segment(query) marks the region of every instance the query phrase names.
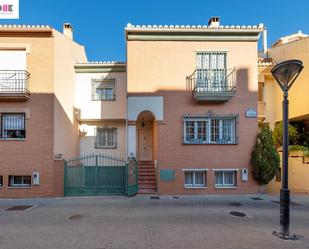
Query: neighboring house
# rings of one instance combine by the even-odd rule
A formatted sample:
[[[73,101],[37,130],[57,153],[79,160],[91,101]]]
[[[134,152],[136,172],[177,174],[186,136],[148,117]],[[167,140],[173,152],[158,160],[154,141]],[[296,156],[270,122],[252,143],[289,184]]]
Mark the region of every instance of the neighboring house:
[[[23,197],[58,196],[63,194],[63,172],[62,161],[56,160],[74,156],[79,153],[78,136],[78,125],[73,112],[73,106],[75,98],[75,81],[74,62],[87,62],[84,47],[72,41],[72,27],[68,24],[64,24],[64,35],[49,26],[0,26],[0,117],[1,121],[0,144],[0,178],[1,182],[0,197]]]
[[[128,104],[128,155],[135,155],[139,162],[139,172],[143,173],[139,179],[139,192],[146,193],[158,192],[160,194],[209,194],[238,193],[256,193],[259,187],[252,177],[250,159],[258,128],[257,109],[258,74],[257,61],[257,43],[260,33],[264,30],[264,26],[220,26],[218,18],[212,18],[209,22],[209,26],[136,26],[128,24],[126,28]],[[156,172],[154,180],[153,171],[148,169],[154,167]]]
[[[299,76],[289,91],[289,119],[291,123],[298,126],[304,140],[305,142],[306,138],[309,144],[309,101],[308,97],[309,87],[308,81],[309,77],[309,36],[300,32],[281,38],[270,47],[267,52],[268,58],[260,59],[259,66],[259,106],[263,106],[259,111],[259,118],[262,123],[268,123],[272,129],[276,123],[282,120],[282,106],[283,94],[281,89],[275,80],[272,76],[270,71],[274,65],[285,60],[298,59],[303,62],[304,68]],[[307,161],[302,158],[298,160],[291,158],[290,161],[290,187],[292,191],[303,192],[309,192],[308,179],[309,171],[305,169],[309,167],[304,163]],[[280,189],[280,177],[276,177],[278,181],[274,180],[270,185],[270,190],[277,193]],[[303,163],[305,164],[301,167],[299,165]]]

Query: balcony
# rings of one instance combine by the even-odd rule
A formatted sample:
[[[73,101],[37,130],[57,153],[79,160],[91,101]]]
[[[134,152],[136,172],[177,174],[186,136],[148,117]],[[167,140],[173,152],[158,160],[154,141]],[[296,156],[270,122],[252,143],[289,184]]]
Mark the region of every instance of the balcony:
[[[236,93],[236,69],[196,69],[191,76],[186,77],[187,86],[192,93],[193,97],[196,101],[219,102],[225,102],[231,99]]]
[[[28,87],[28,82],[30,75],[27,71],[23,70],[0,70],[0,100],[26,100],[30,98],[30,93]]]
[[[258,104],[258,120],[261,122],[265,120],[266,115],[265,111],[266,113],[266,103],[262,101],[259,101]]]

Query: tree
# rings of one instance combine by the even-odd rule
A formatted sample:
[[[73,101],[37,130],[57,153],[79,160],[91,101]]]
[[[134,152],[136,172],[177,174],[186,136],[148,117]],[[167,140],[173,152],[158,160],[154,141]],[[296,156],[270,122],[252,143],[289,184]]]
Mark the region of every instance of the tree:
[[[279,168],[280,162],[280,158],[278,153],[275,147],[273,139],[271,130],[270,130],[269,126],[264,126],[259,132],[257,136],[257,140],[254,149],[252,153],[251,163],[253,166],[253,175],[255,180],[261,185],[265,185],[269,183],[273,179],[277,172]]]
[[[283,138],[283,125],[282,121],[276,124],[273,132],[273,136],[275,144],[277,147],[282,146]],[[299,138],[299,134],[297,128],[289,124],[288,128],[289,138],[289,143],[290,145],[294,145],[297,144]]]

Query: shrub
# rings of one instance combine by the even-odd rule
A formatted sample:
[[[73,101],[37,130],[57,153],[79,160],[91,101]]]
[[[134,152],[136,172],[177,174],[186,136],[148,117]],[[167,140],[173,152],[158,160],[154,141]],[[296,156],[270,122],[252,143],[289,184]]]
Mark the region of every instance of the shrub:
[[[284,123],[280,122],[276,124],[273,133],[273,137],[275,144],[277,147],[282,146],[283,138],[283,124]],[[293,145],[297,144],[297,142],[299,138],[299,134],[297,128],[289,124],[288,128],[289,138],[289,144]]]
[[[254,149],[252,153],[251,163],[253,166],[253,176],[256,181],[261,185],[265,185],[269,183],[273,179],[277,172],[280,164],[280,160],[279,155],[275,147],[273,139],[272,133],[268,126],[264,126],[259,132],[257,136],[257,140]]]

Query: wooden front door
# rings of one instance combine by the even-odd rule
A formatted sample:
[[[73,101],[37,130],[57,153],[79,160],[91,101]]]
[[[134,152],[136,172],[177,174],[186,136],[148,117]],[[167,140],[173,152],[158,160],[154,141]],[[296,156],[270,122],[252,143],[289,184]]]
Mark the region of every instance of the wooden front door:
[[[141,161],[151,161],[152,159],[152,130],[147,130],[141,129],[143,130],[139,130],[138,137],[138,159]]]

